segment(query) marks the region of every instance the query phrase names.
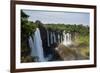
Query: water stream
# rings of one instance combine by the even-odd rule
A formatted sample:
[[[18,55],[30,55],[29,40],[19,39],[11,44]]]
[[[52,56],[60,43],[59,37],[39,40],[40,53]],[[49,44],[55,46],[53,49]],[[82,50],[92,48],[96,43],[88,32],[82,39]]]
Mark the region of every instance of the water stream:
[[[71,45],[71,34],[69,33],[65,33],[65,30],[63,33],[64,38],[63,36],[64,41],[63,39],[63,45],[67,46],[70,45]]]
[[[39,28],[36,28],[36,30],[34,34],[34,43],[31,36],[29,38],[29,45],[31,49],[31,56],[35,58],[35,62],[36,61],[42,62],[45,61],[43,49],[42,44],[41,35],[40,37],[40,32]]]

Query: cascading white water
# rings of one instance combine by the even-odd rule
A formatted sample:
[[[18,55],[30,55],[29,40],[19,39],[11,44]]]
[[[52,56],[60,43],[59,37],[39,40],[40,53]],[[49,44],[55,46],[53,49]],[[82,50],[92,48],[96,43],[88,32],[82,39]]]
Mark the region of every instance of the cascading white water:
[[[54,32],[53,31],[54,43],[56,43],[56,37]]]
[[[60,35],[58,33],[58,43],[60,43]]]
[[[42,62],[45,61],[43,50],[41,36],[40,37],[40,32],[39,28],[36,28],[36,30],[34,34],[34,44],[32,38],[30,35],[29,40],[29,45],[31,49],[31,56],[36,58],[36,61]]]
[[[69,33],[66,34],[64,30],[63,35],[64,36],[63,39],[64,39],[63,44],[66,46],[71,45],[71,34]]]
[[[63,35],[64,36],[63,39],[64,39],[63,44],[66,45],[67,45],[67,40],[66,35],[64,30]]]
[[[49,43],[53,44],[53,36],[52,31],[50,37],[51,42]]]
[[[66,34],[67,40],[67,44],[70,45],[71,43],[71,34],[69,33]]]
[[[37,55],[37,51],[34,47],[34,45],[32,37],[30,35],[28,42],[29,40],[29,45],[31,49],[31,56],[32,56],[36,57]]]
[[[47,29],[47,38],[48,48],[50,46],[49,35],[49,31]]]

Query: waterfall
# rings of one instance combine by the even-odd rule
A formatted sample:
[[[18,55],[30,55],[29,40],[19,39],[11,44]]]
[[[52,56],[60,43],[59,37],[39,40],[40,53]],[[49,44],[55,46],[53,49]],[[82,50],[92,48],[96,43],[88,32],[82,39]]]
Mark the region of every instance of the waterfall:
[[[53,43],[53,36],[52,31],[50,35],[51,43],[52,45]]]
[[[67,43],[67,38],[64,30],[63,34],[64,38],[63,44],[66,45]]]
[[[64,38],[63,36],[64,41],[63,39],[63,44],[66,46],[71,45],[71,34],[69,33],[66,34],[64,30],[63,34]]]
[[[34,48],[34,44],[33,41],[32,36],[29,36],[29,46],[31,49],[31,56],[32,56],[36,57],[37,55],[36,51],[38,51]]]
[[[53,31],[54,43],[56,43],[56,37],[54,32]]]
[[[58,43],[60,43],[60,35],[58,33]]]
[[[29,45],[31,49],[31,56],[37,59],[34,61],[37,61],[41,62],[45,61],[43,50],[41,36],[40,37],[40,32],[39,28],[36,28],[36,30],[34,34],[34,44],[32,38],[30,35],[29,40]]]
[[[47,29],[47,38],[48,48],[50,46],[49,35],[49,31]]]
[[[67,33],[66,36],[67,34],[67,44],[71,44],[71,34]]]

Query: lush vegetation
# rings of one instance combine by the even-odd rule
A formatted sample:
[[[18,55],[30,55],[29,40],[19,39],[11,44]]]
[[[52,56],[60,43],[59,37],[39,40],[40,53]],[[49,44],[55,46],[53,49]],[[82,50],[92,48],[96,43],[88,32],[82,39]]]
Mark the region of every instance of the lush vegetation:
[[[30,21],[28,21],[29,16],[26,14],[21,10],[21,62],[31,62],[35,60],[30,56],[30,53],[31,49],[29,48],[28,41],[29,36],[33,35],[31,34],[34,33],[35,30],[40,24],[43,28],[44,26],[47,30],[51,29],[49,30],[57,31],[61,31],[65,30],[66,32],[70,32],[77,33],[75,42],[80,46],[83,46],[88,49],[85,50],[88,54],[89,52],[89,26],[85,26],[81,24],[44,24],[40,21],[38,20],[34,22]],[[81,51],[84,55],[87,55],[82,52],[84,50]]]

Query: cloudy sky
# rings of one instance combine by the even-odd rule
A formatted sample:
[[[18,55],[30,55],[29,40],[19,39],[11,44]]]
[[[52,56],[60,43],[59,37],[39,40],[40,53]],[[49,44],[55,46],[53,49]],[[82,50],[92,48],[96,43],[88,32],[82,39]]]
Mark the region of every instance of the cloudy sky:
[[[90,18],[90,14],[88,13],[84,13],[80,12],[82,13],[76,12],[68,12],[54,11],[41,11],[37,10],[39,11],[35,10],[23,10],[28,16],[29,14],[29,19],[30,21],[34,21],[35,22],[37,20],[39,20],[43,23],[58,23],[71,24],[78,24],[89,25]]]

